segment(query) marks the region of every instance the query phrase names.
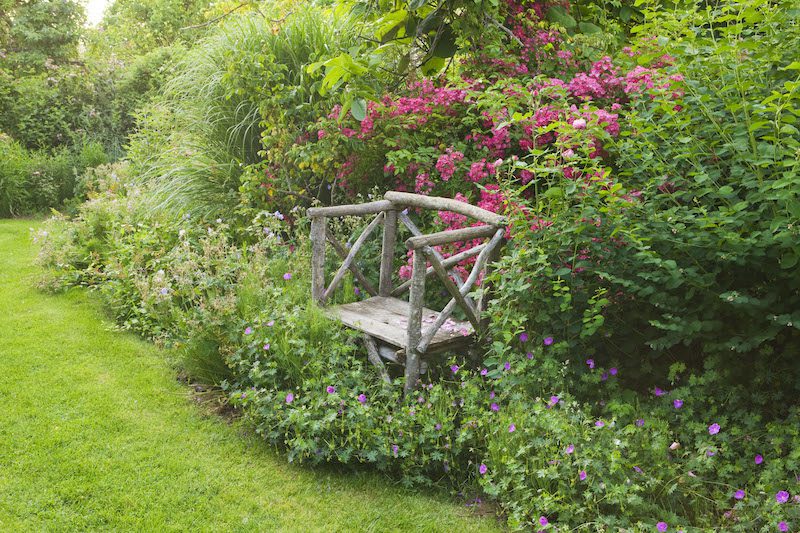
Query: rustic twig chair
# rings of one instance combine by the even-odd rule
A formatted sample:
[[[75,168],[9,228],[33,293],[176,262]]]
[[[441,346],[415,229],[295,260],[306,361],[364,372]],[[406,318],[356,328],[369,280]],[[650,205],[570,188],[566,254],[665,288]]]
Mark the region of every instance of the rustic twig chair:
[[[312,208],[307,211],[311,221],[312,263],[312,297],[321,307],[331,297],[349,270],[371,297],[365,300],[328,308],[328,313],[348,326],[363,332],[370,361],[378,367],[384,380],[388,382],[389,378],[380,356],[405,364],[405,392],[411,391],[419,380],[421,356],[470,343],[485,326],[481,318],[488,296],[485,287],[476,303],[469,293],[480,275],[498,256],[505,232],[503,217],[470,204],[451,199],[399,192],[387,192],[383,200],[362,204]],[[487,224],[423,235],[403,210],[409,207],[455,212]],[[369,236],[380,223],[384,225],[378,290],[356,266],[355,257]],[[404,243],[413,252],[412,275],[409,281],[393,287],[392,280],[398,220],[414,235]],[[376,215],[348,250],[335,237],[326,225],[329,217],[372,215]],[[440,313],[424,307],[426,277],[435,273],[452,298]],[[438,245],[489,238],[489,240],[446,259],[433,248]],[[324,273],[326,241],[343,261],[327,286]],[[460,261],[477,256],[472,270],[466,279],[453,269]],[[467,321],[459,321],[449,318],[457,306],[466,314]],[[398,351],[382,349],[378,342],[396,347]],[[409,302],[397,297],[409,290]]]

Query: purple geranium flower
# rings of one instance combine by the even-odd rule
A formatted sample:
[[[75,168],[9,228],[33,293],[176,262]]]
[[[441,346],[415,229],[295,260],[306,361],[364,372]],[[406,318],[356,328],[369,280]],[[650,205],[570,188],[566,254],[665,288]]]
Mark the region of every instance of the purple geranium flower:
[[[525,341],[526,343],[529,339],[528,333],[524,332],[519,335],[519,340],[524,343]]]
[[[645,420],[643,419],[639,419],[634,423],[639,427],[643,427],[645,424]]]
[[[550,397],[550,401],[549,402],[548,407],[550,407],[554,406],[559,403],[560,399],[558,396],[554,395]]]
[[[436,431],[441,430],[441,426],[442,427],[440,423],[436,423],[434,427]]]
[[[270,349],[271,345],[269,343],[265,343],[267,344],[264,344],[263,349],[266,351]]]
[[[290,404],[294,401],[294,397],[293,393],[288,393],[285,398],[285,402],[286,404]]]
[[[738,489],[740,490],[735,491],[734,496],[734,498],[738,500],[742,500],[745,496],[746,494],[744,490]]]
[[[654,390],[654,395],[658,397],[662,396],[666,393],[663,390],[658,387],[655,387]]]
[[[328,386],[327,386],[326,390],[328,394],[332,394],[336,392],[336,388],[334,386],[330,385]]]
[[[787,532],[789,531],[789,527],[787,523],[784,521],[782,521],[778,523],[778,527],[779,531],[783,532]]]
[[[549,523],[548,519],[544,516],[540,516],[539,521],[540,525],[543,526],[547,526]]]
[[[619,370],[615,367],[613,367],[609,369],[609,371],[610,375],[615,376],[617,375],[618,371]]]
[[[595,423],[595,426],[599,428],[600,428],[604,427],[605,423],[601,420],[597,420]]]
[[[288,272],[283,275],[283,279],[288,281],[292,279],[292,274]]]
[[[363,393],[358,395],[357,399],[362,405],[366,403],[367,399],[365,393],[364,395]]]
[[[549,346],[553,344],[554,342],[554,341],[553,337],[546,337],[545,339],[544,337],[543,343],[545,346]]]
[[[607,380],[609,376],[607,372],[603,372],[601,375],[601,379],[602,381],[606,381]]]
[[[269,320],[271,321],[267,322],[266,326],[270,327],[274,326],[274,320]]]
[[[510,370],[511,367],[510,362],[506,362],[504,365],[504,369],[507,371]]]
[[[450,368],[453,374],[456,374],[459,369],[459,366],[454,364],[453,366],[452,364]]]
[[[658,531],[664,533],[662,532],[666,532],[668,528],[668,524],[666,522],[660,521],[662,522],[658,522],[656,526]]]
[[[643,473],[642,469],[638,466],[634,466],[633,469],[638,473]]]
[[[398,456],[399,446],[395,444],[396,445],[392,445],[392,450],[394,457],[396,457]]]
[[[565,451],[566,454],[572,454],[574,451],[574,446],[575,445],[572,444],[568,445]]]
[[[527,359],[532,360],[534,356],[532,352],[527,352],[526,357],[527,355]]]
[[[583,481],[586,479],[587,475],[586,471],[583,470],[579,472],[579,478],[582,482]]]
[[[590,358],[586,360],[586,362],[587,366],[591,369],[594,369],[595,365],[595,363],[593,359]]]
[[[683,405],[683,400],[679,399],[675,399],[673,402],[675,409],[680,409]]]
[[[708,427],[708,431],[710,435],[714,435],[719,433],[720,429],[720,425],[718,423],[714,423],[709,426]]]
[[[492,403],[490,407],[491,410],[495,412],[499,411],[499,407],[497,403]]]
[[[509,425],[509,430],[508,428],[509,433],[513,433],[516,429],[515,423],[514,425],[513,423]]]
[[[790,494],[786,491],[782,490],[778,492],[777,492],[775,496],[776,501],[780,504],[786,503],[789,499]]]
[[[760,454],[756,454],[754,460],[755,464],[758,465],[762,464],[764,460],[762,455]]]
[[[244,333],[246,335],[250,335],[253,333],[253,329],[249,326],[245,328]]]
[[[482,463],[479,467],[479,472],[481,475],[485,475],[488,469],[486,465]]]
[[[708,449],[706,453],[707,457],[711,457],[717,454],[716,453],[716,452]]]
[[[480,372],[481,376],[486,376],[488,374],[488,370],[487,368],[483,368]]]

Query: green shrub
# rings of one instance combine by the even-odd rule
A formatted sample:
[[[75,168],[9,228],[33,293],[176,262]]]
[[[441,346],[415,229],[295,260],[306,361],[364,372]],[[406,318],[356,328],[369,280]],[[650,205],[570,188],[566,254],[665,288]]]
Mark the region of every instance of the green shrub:
[[[15,215],[25,212],[30,193],[27,187],[29,162],[29,154],[17,143],[4,134],[0,133],[0,217]]]

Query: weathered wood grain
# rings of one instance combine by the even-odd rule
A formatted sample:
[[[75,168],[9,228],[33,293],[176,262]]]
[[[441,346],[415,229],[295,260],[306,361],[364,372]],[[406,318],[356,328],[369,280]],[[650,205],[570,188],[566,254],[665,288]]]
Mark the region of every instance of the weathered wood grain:
[[[455,212],[489,224],[499,226],[505,224],[505,218],[502,216],[464,202],[447,198],[431,196],[425,196],[417,194],[393,191],[389,191],[383,197],[399,206],[407,206]]]
[[[309,208],[307,211],[308,216],[312,218],[323,216],[330,217],[353,216],[361,216],[378,213],[395,207],[393,203],[387,200],[380,200],[362,204],[355,204],[321,207]]]
[[[392,277],[394,269],[394,257],[396,241],[397,227],[397,210],[386,210],[384,214],[383,224],[384,226],[382,248],[380,267],[379,292],[380,296],[389,296],[392,291]]]
[[[426,261],[424,252],[415,250],[413,255],[412,274],[412,283],[409,298],[409,315],[407,332],[405,378],[405,386],[404,391],[407,396],[416,387],[420,372],[420,354],[418,346],[421,339],[422,311],[424,303]]]
[[[416,249],[428,246],[434,246],[456,242],[468,241],[474,239],[491,237],[499,229],[495,226],[488,225],[465,228],[457,230],[450,230],[412,237],[405,241],[406,247],[410,249]]]

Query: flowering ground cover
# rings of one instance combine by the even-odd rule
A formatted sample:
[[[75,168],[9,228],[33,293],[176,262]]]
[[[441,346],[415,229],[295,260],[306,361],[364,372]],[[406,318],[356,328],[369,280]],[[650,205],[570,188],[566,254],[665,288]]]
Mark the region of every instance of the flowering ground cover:
[[[80,291],[50,297],[34,290],[30,282],[35,272],[28,228],[37,221],[0,221],[0,400],[0,528],[4,531],[60,530],[96,530],[343,531],[355,530],[498,531],[495,520],[475,517],[465,507],[435,493],[403,491],[375,475],[337,473],[329,469],[310,470],[288,465],[259,439],[244,434],[239,423],[229,424],[191,403],[186,387],[177,383],[164,352],[133,336],[115,331],[94,297]]]

